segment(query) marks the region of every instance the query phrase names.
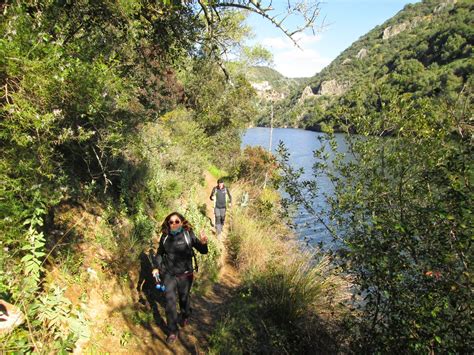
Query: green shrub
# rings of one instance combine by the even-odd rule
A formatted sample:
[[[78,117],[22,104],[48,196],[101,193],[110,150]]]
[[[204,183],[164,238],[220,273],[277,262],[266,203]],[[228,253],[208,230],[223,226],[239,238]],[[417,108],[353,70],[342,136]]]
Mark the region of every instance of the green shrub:
[[[232,209],[227,246],[230,256],[235,262],[243,280],[242,291],[233,299],[229,311],[229,316],[219,324],[211,338],[210,353],[228,352],[233,353],[333,353],[343,350],[341,325],[348,312],[347,304],[351,295],[349,291],[351,284],[331,262],[328,256],[319,256],[306,252],[301,252],[300,247],[275,233],[279,231],[274,221],[251,217],[252,211],[236,207]]]
[[[471,114],[471,107],[466,103],[472,101],[472,94],[469,90],[459,98],[460,106],[448,106],[442,115],[434,115],[430,101],[415,101],[396,96],[384,103],[382,111],[373,115],[357,117],[354,121],[358,130],[363,136],[348,136],[353,159],[334,159],[335,173],[326,171],[335,185],[335,195],[328,200],[332,208],[330,218],[340,226],[339,235],[343,241],[339,255],[346,272],[354,276],[355,290],[364,296],[364,301],[357,304],[360,312],[358,326],[352,328],[357,336],[353,346],[356,352],[462,353],[468,351],[474,341],[469,327],[472,283],[468,262],[473,231],[472,205],[473,195],[471,184],[474,168],[472,161],[472,131],[467,130],[465,125]],[[380,138],[387,126],[395,133],[392,137]]]
[[[274,156],[262,147],[258,146],[254,147],[247,146],[244,150],[241,156],[234,165],[232,175],[237,179],[246,181],[254,185],[259,185],[271,180],[276,177],[277,165]]]
[[[210,166],[209,164],[208,170],[211,174],[213,177],[217,179],[228,175],[227,173],[216,166],[212,164]]]

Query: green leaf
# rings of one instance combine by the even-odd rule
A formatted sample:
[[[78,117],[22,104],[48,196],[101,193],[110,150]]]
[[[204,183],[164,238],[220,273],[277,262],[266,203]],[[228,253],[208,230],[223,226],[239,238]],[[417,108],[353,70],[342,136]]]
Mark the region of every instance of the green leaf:
[[[28,254],[24,256],[21,260],[21,261],[25,263],[33,259],[35,257],[31,254]]]

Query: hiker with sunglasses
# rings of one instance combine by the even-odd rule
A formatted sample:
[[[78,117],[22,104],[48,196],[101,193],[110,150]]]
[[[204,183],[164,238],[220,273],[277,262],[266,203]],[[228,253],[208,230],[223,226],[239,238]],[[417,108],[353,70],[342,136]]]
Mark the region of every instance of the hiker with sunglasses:
[[[190,224],[180,213],[174,212],[166,217],[161,227],[162,234],[157,252],[153,260],[154,269],[152,271],[152,275],[159,275],[165,287],[165,291],[166,304],[165,308],[168,328],[169,333],[167,339],[167,343],[171,344],[177,339],[178,331],[178,320],[181,327],[187,326],[190,314],[190,291],[194,275],[193,262],[194,248],[202,254],[207,254],[208,250],[208,239],[203,230],[200,233],[200,240],[196,237]],[[178,316],[176,303],[178,295],[179,304],[181,313],[179,319]]]

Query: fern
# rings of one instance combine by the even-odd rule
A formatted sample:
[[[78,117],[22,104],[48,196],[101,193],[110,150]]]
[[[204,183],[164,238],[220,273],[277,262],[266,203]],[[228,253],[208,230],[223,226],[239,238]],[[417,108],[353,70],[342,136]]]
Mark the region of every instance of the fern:
[[[64,296],[64,289],[54,285],[50,287],[49,292],[41,296],[38,303],[35,308],[38,315],[37,318],[41,323],[42,327],[47,330],[48,334],[56,340],[56,344],[64,344],[71,347],[78,339],[86,339],[90,336],[87,321],[82,312],[73,308],[71,301]]]
[[[39,206],[35,208],[31,218],[27,219],[23,224],[24,226],[29,225],[26,235],[26,244],[21,249],[27,253],[21,258],[21,267],[25,275],[23,280],[22,291],[28,295],[30,295],[37,291],[39,286],[41,273],[43,272],[42,262],[45,255],[44,249],[45,243],[45,239],[42,232],[38,232],[37,228],[42,227],[43,225],[43,216],[46,212],[43,204],[39,202]]]

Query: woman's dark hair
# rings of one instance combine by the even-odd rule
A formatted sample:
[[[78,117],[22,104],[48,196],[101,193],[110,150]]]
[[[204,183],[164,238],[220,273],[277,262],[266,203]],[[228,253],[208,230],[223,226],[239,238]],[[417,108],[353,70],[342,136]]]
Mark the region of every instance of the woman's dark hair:
[[[162,234],[167,235],[170,233],[169,222],[172,216],[176,216],[181,220],[183,229],[187,231],[192,231],[193,228],[192,228],[191,224],[187,221],[183,215],[177,212],[173,212],[166,217],[161,226],[161,230]]]

